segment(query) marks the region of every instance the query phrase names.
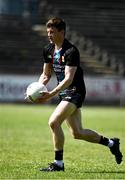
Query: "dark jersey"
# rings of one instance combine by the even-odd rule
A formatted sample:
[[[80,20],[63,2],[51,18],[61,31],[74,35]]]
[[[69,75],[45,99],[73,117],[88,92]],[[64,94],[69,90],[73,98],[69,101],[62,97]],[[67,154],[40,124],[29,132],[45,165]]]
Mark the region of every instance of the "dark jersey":
[[[74,88],[78,92],[85,94],[85,86],[83,76],[83,71],[81,67],[80,66],[80,57],[78,49],[72,44],[67,40],[65,39],[61,49],[55,51],[55,45],[52,43],[49,44],[44,48],[43,53],[44,62],[47,63],[51,63],[53,67],[53,69],[56,75],[58,83],[59,83],[64,79],[65,75],[65,66],[77,66],[77,68],[72,84],[67,88],[71,89]]]

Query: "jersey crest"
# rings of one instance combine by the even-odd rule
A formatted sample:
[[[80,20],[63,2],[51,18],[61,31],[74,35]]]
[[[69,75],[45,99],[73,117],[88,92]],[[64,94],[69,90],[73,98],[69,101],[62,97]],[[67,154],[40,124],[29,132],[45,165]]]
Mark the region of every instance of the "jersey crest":
[[[62,60],[61,52],[62,48],[58,50],[55,50],[54,52],[52,60],[53,58],[53,64],[61,64]]]

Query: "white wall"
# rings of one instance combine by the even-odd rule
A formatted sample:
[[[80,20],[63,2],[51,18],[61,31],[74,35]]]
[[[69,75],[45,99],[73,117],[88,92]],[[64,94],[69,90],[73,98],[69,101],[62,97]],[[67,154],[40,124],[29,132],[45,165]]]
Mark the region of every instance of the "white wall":
[[[93,101],[99,100],[107,102],[110,101],[118,100],[123,103],[125,102],[125,79],[121,79],[106,77],[108,78],[100,77],[85,77],[86,88],[87,90],[86,100]],[[38,80],[39,76],[27,75],[26,76],[22,75],[0,75],[0,102],[9,102],[13,101],[14,102],[18,101],[25,102],[24,98],[24,94],[26,90],[26,88],[30,83]],[[53,77],[47,87],[48,87],[48,91],[56,86],[56,81],[55,77]]]

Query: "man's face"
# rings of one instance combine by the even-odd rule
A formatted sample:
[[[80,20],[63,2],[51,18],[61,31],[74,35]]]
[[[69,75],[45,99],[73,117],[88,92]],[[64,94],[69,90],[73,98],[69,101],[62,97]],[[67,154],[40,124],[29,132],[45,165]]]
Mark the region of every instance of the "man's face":
[[[59,30],[54,27],[49,27],[51,28],[47,28],[47,32],[48,38],[51,43],[56,43],[61,39],[62,35],[62,31],[57,31]]]

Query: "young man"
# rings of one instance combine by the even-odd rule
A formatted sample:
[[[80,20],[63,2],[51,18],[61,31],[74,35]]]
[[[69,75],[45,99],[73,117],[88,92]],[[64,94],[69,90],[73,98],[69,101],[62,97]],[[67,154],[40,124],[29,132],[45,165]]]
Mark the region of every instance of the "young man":
[[[122,161],[122,155],[119,145],[120,143],[118,138],[114,138],[110,139],[106,138],[94,131],[89,129],[83,129],[81,121],[81,112],[80,107],[81,107],[85,97],[86,91],[83,76],[83,71],[80,66],[80,58],[78,49],[66,39],[65,40],[66,24],[62,19],[56,17],[49,20],[46,25],[47,29],[47,32],[50,43],[44,48],[43,52],[44,62],[43,71],[38,81],[46,85],[51,77],[52,71],[53,69],[55,73],[57,78],[58,83],[56,87],[52,91],[45,93],[43,97],[42,97],[36,102],[43,102],[47,101],[54,96],[58,94],[60,98],[60,102],[50,117],[49,121],[49,125],[51,129],[55,154],[55,160],[48,167],[39,169],[42,171],[64,171],[63,153],[64,141],[64,135],[63,131],[61,127],[62,124],[65,120],[71,132],[71,133],[75,139],[79,139],[87,141],[93,143],[98,143],[107,146],[115,157],[117,163],[120,164]]]

